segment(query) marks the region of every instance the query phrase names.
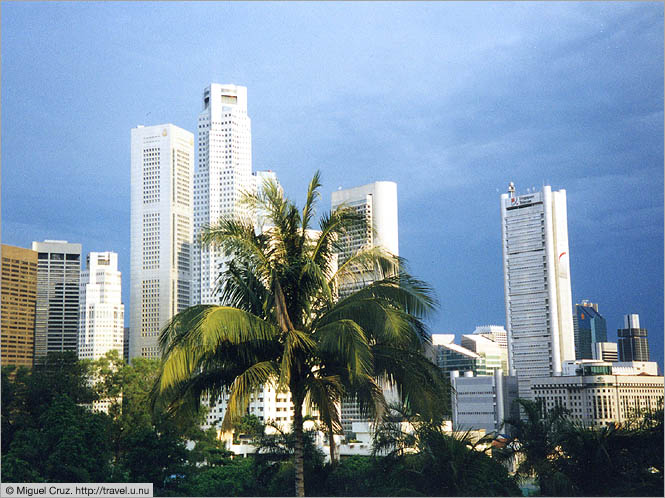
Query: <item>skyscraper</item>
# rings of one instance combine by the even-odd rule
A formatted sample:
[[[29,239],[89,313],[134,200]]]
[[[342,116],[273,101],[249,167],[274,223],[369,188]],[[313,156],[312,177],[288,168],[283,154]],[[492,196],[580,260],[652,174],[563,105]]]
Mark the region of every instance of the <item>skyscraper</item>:
[[[340,242],[344,249],[342,253],[338,254],[338,264],[342,264],[353,254],[360,249],[366,247],[382,247],[397,257],[398,253],[398,225],[397,186],[395,182],[382,181],[357,187],[332,192],[331,206],[333,210],[343,205],[354,210],[366,219],[366,225],[349,231]],[[353,398],[345,398],[341,404],[341,413],[342,425],[346,433],[351,432],[353,422],[363,422],[367,419],[361,415],[358,404]],[[358,273],[353,280],[339,285],[339,296],[344,297],[374,281],[376,276],[370,273]],[[396,392],[384,385],[384,395],[388,401],[396,401],[398,397]]]
[[[382,247],[395,256],[399,256],[398,241],[398,223],[397,186],[395,182],[385,181],[381,181],[361,186],[332,192],[331,208],[334,210],[343,205],[354,210],[359,214],[365,217],[366,225],[350,230],[340,243],[344,249],[338,256],[338,261],[340,265],[361,248]],[[340,285],[339,293],[341,297],[349,294],[372,282],[375,276],[371,274],[361,274],[352,282]]]
[[[482,326],[477,326],[473,332],[473,334],[480,335],[496,343],[500,347],[502,357],[501,362],[504,375],[508,375],[509,371],[508,358],[508,351],[507,332],[503,326],[495,325],[484,325]]]
[[[79,316],[80,272],[81,244],[58,240],[46,240],[42,242],[32,242],[32,250],[38,252],[37,281],[37,296],[35,322],[35,358],[42,357],[51,352],[77,351]]]
[[[37,252],[28,249],[6,245],[2,245],[1,325],[0,360],[2,365],[11,365],[31,367],[33,365],[36,297],[37,293]]]
[[[647,329],[640,328],[639,314],[628,314],[624,316],[624,328],[617,331],[618,337],[619,362],[642,361],[649,362],[649,354],[647,334]]]
[[[124,336],[124,306],[121,301],[121,274],[118,270],[118,255],[113,252],[90,252],[87,257],[87,269],[81,272],[80,313],[78,352],[79,359],[89,359],[96,360],[103,356],[109,351],[116,350],[120,358],[123,358]]]
[[[193,134],[170,123],[146,127],[140,126],[131,130],[131,196],[130,333],[130,357],[160,357],[157,341],[160,330],[175,314],[187,308],[191,302],[192,240],[192,182],[194,155],[193,148]]]
[[[575,359],[567,223],[566,194],[565,189],[553,193],[550,186],[544,186],[542,191],[516,197],[512,182],[508,193],[501,196],[502,241],[506,319],[508,339],[510,374],[518,376],[520,397],[531,398],[530,379],[561,374],[563,360]]]
[[[598,305],[585,300],[580,304],[576,304],[573,318],[576,359],[593,359],[594,355],[594,343],[607,342],[607,337],[606,320],[602,317],[598,311]]]
[[[194,181],[194,237],[195,247],[193,273],[194,285],[191,304],[217,304],[216,289],[223,259],[221,251],[217,248],[211,248],[199,245],[199,237],[204,226],[216,223],[223,216],[235,216],[247,213],[238,202],[243,190],[250,190],[254,184],[252,177],[251,134],[251,122],[247,112],[247,90],[244,86],[212,84],[203,91],[202,108],[198,118],[198,161]]]

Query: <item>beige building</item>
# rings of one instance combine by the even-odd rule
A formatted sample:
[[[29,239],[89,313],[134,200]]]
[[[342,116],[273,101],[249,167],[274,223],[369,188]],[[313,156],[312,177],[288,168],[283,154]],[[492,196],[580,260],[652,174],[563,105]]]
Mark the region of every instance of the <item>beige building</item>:
[[[602,426],[617,422],[622,423],[647,411],[653,411],[663,404],[664,394],[664,376],[636,375],[610,375],[611,367],[605,367],[606,371],[602,371],[602,366],[589,366],[580,371],[582,375],[534,378],[531,384],[533,398],[549,411],[559,405],[569,410],[571,418],[591,425]]]
[[[34,353],[34,336],[37,287],[37,251],[2,244],[1,337],[1,361],[2,365],[32,366]]]

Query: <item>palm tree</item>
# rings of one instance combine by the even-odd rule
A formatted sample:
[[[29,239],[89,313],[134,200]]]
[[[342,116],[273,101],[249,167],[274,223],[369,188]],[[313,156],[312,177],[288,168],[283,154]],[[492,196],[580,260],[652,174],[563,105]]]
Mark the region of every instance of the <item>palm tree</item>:
[[[251,394],[267,383],[274,383],[278,390],[290,392],[294,410],[293,427],[295,442],[295,488],[297,496],[304,496],[303,455],[303,416],[305,410],[315,409],[331,434],[342,432],[338,407],[343,396],[355,394],[363,411],[378,416],[386,409],[381,384],[387,382],[399,388],[403,398],[421,413],[427,413],[438,396],[441,380],[438,369],[421,354],[422,345],[430,339],[421,320],[433,310],[435,304],[429,286],[405,273],[403,261],[379,248],[363,248],[337,266],[335,258],[349,229],[358,227],[364,220],[346,207],[321,216],[318,233],[311,229],[320,187],[318,171],[310,182],[302,213],[276,183],[268,181],[260,194],[245,194],[243,202],[249,211],[259,212],[271,224],[258,234],[251,219],[224,218],[204,232],[202,242],[222,249],[228,259],[219,284],[222,305],[196,305],[175,316],[160,336],[164,364],[154,392],[161,398],[169,401],[171,410],[196,409],[203,394],[215,397],[227,389],[229,398],[222,427],[228,429],[245,413]],[[361,280],[370,274],[374,282],[342,299],[337,299],[339,285]]]
[[[559,405],[545,414],[541,403],[525,399],[516,399],[525,416],[508,419],[506,423],[512,426],[512,441],[510,445],[515,453],[521,454],[522,460],[517,469],[517,473],[521,478],[536,477],[542,495],[551,496],[570,496],[570,480],[554,465],[562,453],[560,442],[561,435],[568,423],[565,417],[567,410]]]

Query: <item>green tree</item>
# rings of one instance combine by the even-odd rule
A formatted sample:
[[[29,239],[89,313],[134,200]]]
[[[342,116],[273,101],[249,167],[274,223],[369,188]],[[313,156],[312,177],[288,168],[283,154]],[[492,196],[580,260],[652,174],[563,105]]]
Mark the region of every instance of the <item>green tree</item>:
[[[559,435],[561,454],[553,463],[556,468],[567,477],[571,484],[571,494],[582,496],[602,496],[610,494],[614,496],[661,496],[663,492],[663,422],[661,409],[659,414],[622,425],[614,424],[598,427],[588,427],[572,421],[562,426]]]
[[[553,496],[569,496],[572,491],[569,479],[554,464],[557,458],[561,457],[560,435],[567,422],[565,418],[566,409],[557,407],[547,412],[543,412],[542,405],[533,401],[522,399],[517,400],[525,416],[505,421],[513,427],[511,446],[515,452],[521,455],[521,461],[516,472],[523,477],[536,477],[542,495]]]
[[[485,454],[491,446],[481,451],[490,442],[491,438],[472,439],[470,432],[450,434],[444,431],[441,421],[424,420],[416,414],[412,414],[408,408],[395,406],[377,427],[373,443],[373,454],[387,453],[386,457],[377,460],[379,469],[376,473],[383,476],[377,485],[381,488],[380,494],[393,496],[397,495],[452,496],[508,496],[521,494],[515,480],[509,476],[506,468],[498,461]],[[403,422],[407,423],[408,431],[401,427]]]
[[[378,377],[399,386],[403,396],[422,413],[439,401],[440,373],[421,353],[422,344],[429,339],[421,320],[434,306],[429,287],[405,273],[403,262],[379,248],[363,249],[335,268],[333,255],[340,251],[344,234],[365,221],[349,209],[342,208],[321,217],[317,234],[311,230],[320,183],[318,172],[310,183],[302,213],[274,182],[266,182],[261,195],[246,195],[244,202],[250,210],[260,210],[271,225],[258,235],[251,220],[224,218],[204,232],[203,243],[218,245],[231,260],[221,278],[221,306],[198,305],[178,314],[159,336],[164,358],[157,389],[161,399],[171,400],[172,410],[192,409],[198,406],[201,393],[217,396],[226,387],[230,394],[223,426],[228,429],[244,414],[251,394],[267,382],[275,382],[279,390],[290,392],[294,408],[294,459],[296,496],[304,496],[303,417],[308,409],[316,408],[323,423],[333,432],[341,431],[337,404],[344,395],[355,394],[364,411],[380,413],[386,407]],[[376,281],[342,300],[336,300],[336,291],[343,282],[362,281],[370,271]]]
[[[109,478],[112,453],[109,434],[111,421],[106,415],[93,413],[82,407],[77,405],[65,394],[61,394],[51,402],[50,406],[42,413],[36,428],[23,428],[17,432],[6,456],[3,460],[3,480],[13,482],[106,482]]]
[[[159,373],[160,360],[135,357],[129,365],[123,363],[115,352],[111,352],[104,357],[92,363],[91,370],[99,396],[114,400],[109,410],[113,420],[110,439],[113,445],[115,466],[113,472],[115,481],[152,482],[155,486],[156,492],[163,493],[166,488],[176,486],[171,481],[172,475],[176,481],[186,473],[196,471],[196,465],[210,464],[227,455],[221,442],[217,441],[214,435],[200,429],[206,413],[181,413],[176,416],[166,413],[160,405],[154,406],[151,402],[151,392]],[[187,449],[187,440],[195,443],[191,451]]]

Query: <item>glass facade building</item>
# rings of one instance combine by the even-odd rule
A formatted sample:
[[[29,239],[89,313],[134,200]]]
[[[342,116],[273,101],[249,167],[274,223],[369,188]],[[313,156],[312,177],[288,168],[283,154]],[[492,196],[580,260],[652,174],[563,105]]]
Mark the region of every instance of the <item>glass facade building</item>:
[[[594,359],[594,343],[607,342],[607,331],[606,320],[602,317],[598,311],[598,305],[583,300],[581,304],[576,304],[574,319],[575,359]]]
[[[649,354],[647,334],[647,329],[640,328],[639,319],[639,315],[635,314],[624,315],[624,328],[617,331],[618,339],[618,345],[619,361],[623,362],[636,361],[649,361]]]

